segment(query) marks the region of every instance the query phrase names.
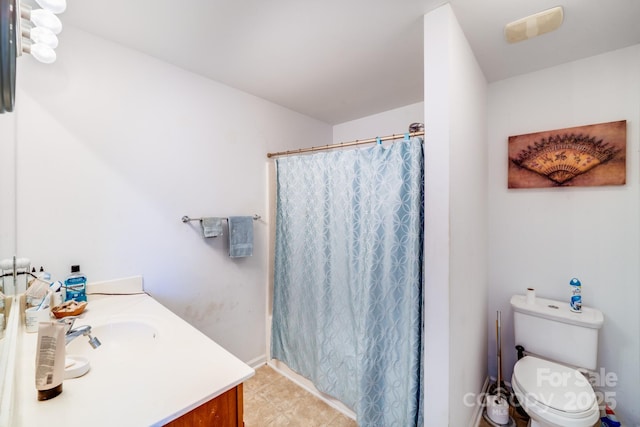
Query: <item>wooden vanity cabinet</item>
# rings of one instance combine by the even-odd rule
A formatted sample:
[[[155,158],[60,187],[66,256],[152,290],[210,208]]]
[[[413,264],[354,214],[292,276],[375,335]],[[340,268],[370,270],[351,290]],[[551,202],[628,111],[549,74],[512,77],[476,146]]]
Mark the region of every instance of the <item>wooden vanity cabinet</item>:
[[[209,401],[165,425],[169,427],[194,427],[198,426],[207,427],[243,427],[243,386],[241,384],[236,387]]]

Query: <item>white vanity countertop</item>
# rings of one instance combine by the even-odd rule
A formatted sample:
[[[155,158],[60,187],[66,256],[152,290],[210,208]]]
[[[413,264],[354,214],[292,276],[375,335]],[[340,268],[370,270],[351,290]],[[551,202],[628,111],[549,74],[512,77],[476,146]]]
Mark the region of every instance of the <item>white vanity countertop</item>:
[[[62,394],[48,401],[38,401],[35,386],[35,357],[37,334],[19,331],[19,360],[16,373],[16,405],[14,416],[15,426],[62,426],[66,427],[103,426],[161,426],[242,383],[253,375],[255,371],[203,334],[146,294],[119,296],[89,296],[89,303],[83,317],[78,319],[74,327],[89,323],[95,330],[99,325],[113,322],[137,320],[153,325],[157,331],[157,337],[150,348],[135,350],[130,362],[119,360],[107,363],[97,357],[89,372],[81,377],[64,381]],[[79,336],[70,345],[86,344],[89,350],[86,354],[91,361],[92,352],[99,352],[105,345],[105,337],[94,334],[104,345],[94,350],[90,348],[87,337]]]

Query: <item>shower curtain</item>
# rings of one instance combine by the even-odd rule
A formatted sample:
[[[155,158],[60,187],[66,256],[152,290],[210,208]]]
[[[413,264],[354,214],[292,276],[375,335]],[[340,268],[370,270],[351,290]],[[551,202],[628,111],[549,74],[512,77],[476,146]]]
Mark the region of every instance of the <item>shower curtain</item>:
[[[282,361],[292,369],[312,381],[319,390],[338,399],[355,411],[359,425],[364,427],[419,426],[423,425],[421,408],[422,262],[423,232],[423,151],[421,138],[413,138],[385,147],[379,144],[370,148],[277,159],[277,215],[271,357]]]

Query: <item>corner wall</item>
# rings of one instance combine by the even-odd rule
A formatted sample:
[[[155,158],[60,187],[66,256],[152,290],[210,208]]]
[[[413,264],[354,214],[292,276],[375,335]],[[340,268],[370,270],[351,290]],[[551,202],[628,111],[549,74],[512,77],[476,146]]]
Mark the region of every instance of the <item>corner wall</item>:
[[[487,84],[450,6],[446,4],[425,16],[425,136],[426,162],[425,255],[425,425],[463,426],[472,424],[479,409],[475,403],[486,377],[487,261],[487,189],[486,118]]]
[[[333,127],[333,143],[347,142],[378,137],[401,134],[408,132],[409,124],[416,122],[422,123],[424,119],[424,102],[417,103],[397,108],[358,119],[339,124]]]
[[[71,264],[79,264],[91,282],[143,274],[145,289],[166,306],[247,363],[265,359],[265,306],[268,271],[268,214],[266,210],[267,152],[324,144],[331,140],[331,126],[68,26],[62,34],[56,63],[46,66],[25,55],[20,60],[19,92],[17,97],[18,173],[18,253],[31,258],[33,266],[43,265],[55,279],[64,279]],[[251,258],[230,259],[227,238],[203,239],[198,222],[183,224],[180,217],[248,215],[261,214],[264,220],[254,222],[254,250]]]
[[[640,44],[627,48],[494,83],[489,86],[489,242],[490,264],[489,312],[503,311],[503,371],[506,379],[510,380],[516,357],[510,300],[512,294],[524,294],[527,287],[534,287],[538,296],[569,302],[569,279],[579,276],[583,285],[583,304],[602,310],[605,320],[600,335],[598,362],[605,373],[616,374],[618,381],[596,389],[617,403],[616,413],[625,425],[640,425],[640,316],[638,308],[640,301],[640,168],[638,161],[640,141]],[[548,188],[542,189],[507,189],[508,136],[619,120],[627,120],[627,165],[626,186]],[[489,334],[489,373],[496,376],[495,335]],[[490,315],[487,327],[491,328],[493,319]]]

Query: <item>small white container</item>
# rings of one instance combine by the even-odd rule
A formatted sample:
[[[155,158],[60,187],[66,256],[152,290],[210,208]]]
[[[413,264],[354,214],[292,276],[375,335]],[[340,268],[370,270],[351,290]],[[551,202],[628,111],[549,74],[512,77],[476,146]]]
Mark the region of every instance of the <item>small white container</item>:
[[[527,288],[526,299],[527,304],[530,305],[534,305],[536,300],[535,289],[533,288]]]
[[[31,333],[38,332],[38,327],[40,322],[47,322],[51,320],[50,308],[45,309],[37,310],[37,307],[32,307],[25,310],[25,326],[26,332]]]

